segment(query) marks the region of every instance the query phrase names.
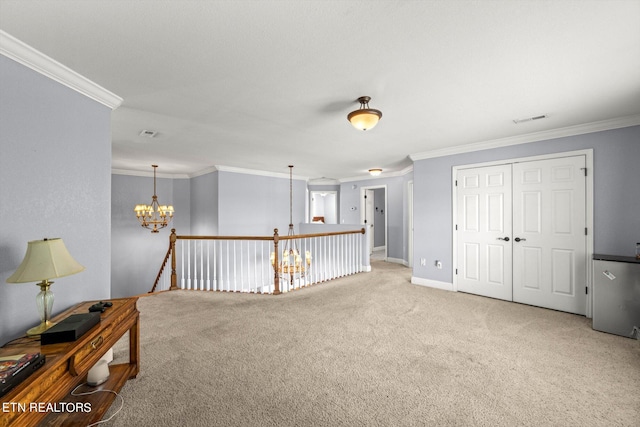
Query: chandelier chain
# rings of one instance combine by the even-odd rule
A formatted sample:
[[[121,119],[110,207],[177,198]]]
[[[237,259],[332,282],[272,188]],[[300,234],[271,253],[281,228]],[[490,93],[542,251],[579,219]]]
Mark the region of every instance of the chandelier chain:
[[[292,173],[293,165],[289,165],[290,171],[290,195],[289,200],[290,198],[290,227],[293,223],[292,216],[292,205],[293,207],[292,200]]]

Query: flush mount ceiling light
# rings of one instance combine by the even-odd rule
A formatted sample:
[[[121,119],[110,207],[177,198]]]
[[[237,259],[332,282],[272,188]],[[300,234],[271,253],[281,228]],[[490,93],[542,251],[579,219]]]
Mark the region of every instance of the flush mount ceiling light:
[[[382,112],[376,109],[370,109],[368,103],[372,99],[368,96],[363,96],[357,99],[360,104],[360,108],[348,114],[348,120],[356,129],[363,130],[369,130],[376,126],[376,125],[382,116]]]
[[[382,173],[382,169],[378,168],[373,168],[368,170],[368,172],[373,176],[378,176]]]
[[[513,122],[516,124],[518,124],[531,121],[539,120],[547,118],[549,116],[546,114],[542,114],[544,115],[540,115],[532,117],[522,118],[518,119],[514,119]]]

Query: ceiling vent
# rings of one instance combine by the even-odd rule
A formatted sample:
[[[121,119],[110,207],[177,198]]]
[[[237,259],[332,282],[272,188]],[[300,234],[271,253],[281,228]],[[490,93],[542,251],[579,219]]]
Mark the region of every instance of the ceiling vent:
[[[149,130],[142,130],[139,134],[139,136],[151,138],[153,138],[157,136],[158,132]]]
[[[547,113],[542,115],[526,118],[519,119],[515,119],[512,121],[516,124],[532,121],[544,119],[548,117]]]

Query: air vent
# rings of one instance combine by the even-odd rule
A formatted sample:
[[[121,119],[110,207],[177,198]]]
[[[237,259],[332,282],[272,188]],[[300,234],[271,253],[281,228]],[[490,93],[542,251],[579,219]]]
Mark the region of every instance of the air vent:
[[[156,135],[157,137],[158,132],[150,130],[142,130],[139,134],[139,136],[151,138],[154,138]]]
[[[546,114],[542,114],[544,115],[540,115],[532,117],[527,118],[515,119],[512,121],[516,124],[518,124],[531,121],[539,120],[547,118],[549,116]]]

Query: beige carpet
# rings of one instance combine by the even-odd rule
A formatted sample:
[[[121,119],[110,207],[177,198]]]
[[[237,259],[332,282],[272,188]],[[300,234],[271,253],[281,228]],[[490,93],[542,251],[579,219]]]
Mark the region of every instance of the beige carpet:
[[[585,317],[464,294],[410,285],[410,269],[385,262],[374,262],[372,273],[364,273],[279,296],[193,291],[174,291],[140,299],[142,356],[141,374],[123,388],[124,407],[107,426],[596,426],[640,426],[640,342],[594,331]]]

